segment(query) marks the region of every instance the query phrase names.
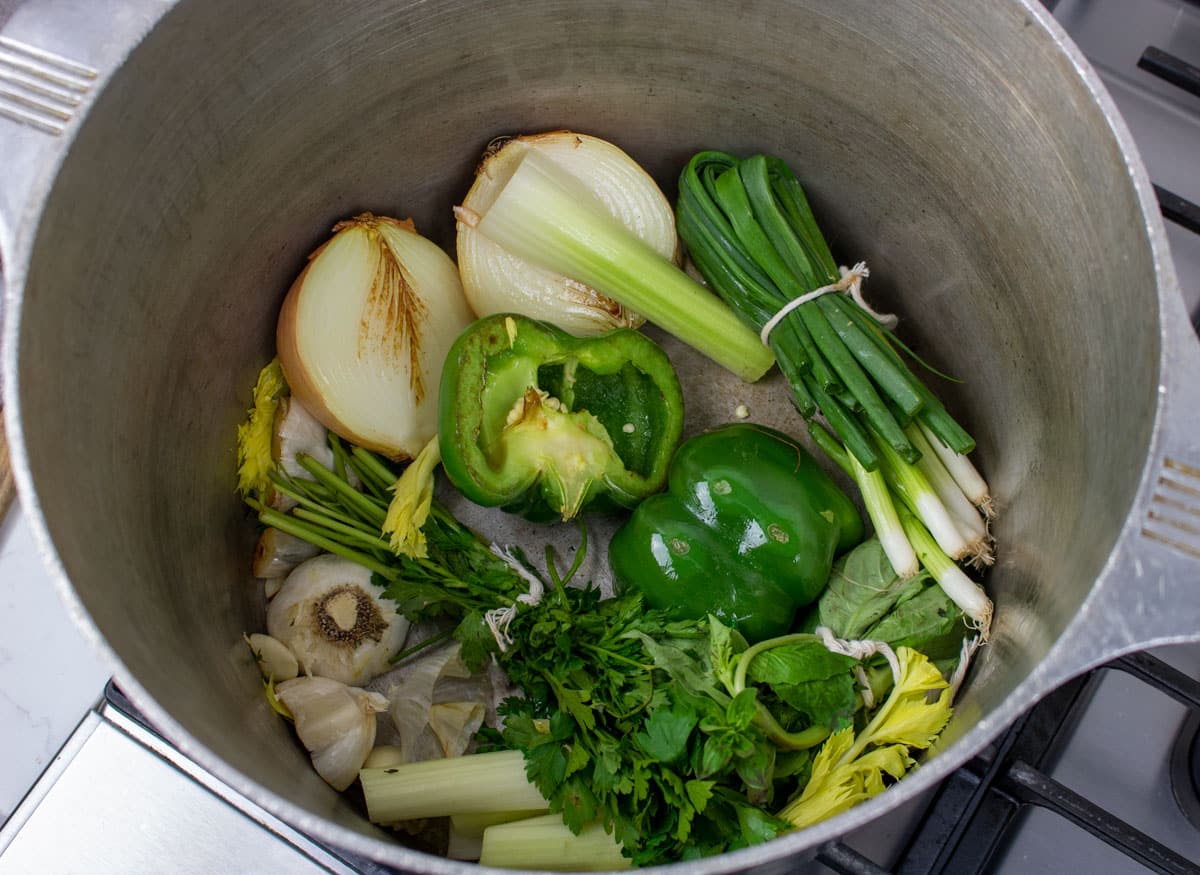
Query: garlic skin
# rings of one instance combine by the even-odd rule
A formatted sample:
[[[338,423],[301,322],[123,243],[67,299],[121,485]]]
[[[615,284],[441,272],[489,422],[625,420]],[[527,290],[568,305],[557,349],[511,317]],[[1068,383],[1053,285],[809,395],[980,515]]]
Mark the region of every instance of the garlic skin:
[[[299,673],[299,664],[293,653],[280,641],[268,635],[257,633],[242,636],[250,648],[264,680],[280,682],[296,678]]]
[[[438,391],[444,359],[451,344],[473,319],[454,262],[436,245],[417,234],[412,223],[365,213],[334,226],[334,236],[310,256],[309,263],[293,284],[283,304],[277,325],[276,344],[283,371],[292,393],[324,427],[354,443],[397,460],[414,457],[437,432]]]
[[[535,150],[570,172],[597,200],[601,206],[666,259],[679,263],[680,251],[672,207],[651,177],[621,149],[603,139],[568,131],[556,131],[505,140],[489,148],[461,208],[469,211],[491,199],[526,150]],[[464,221],[457,222],[457,253],[464,294],[475,313],[481,317],[502,312],[514,312],[552,323],[577,336],[597,335],[618,327],[639,327],[645,318],[583,284],[526,262],[511,254]]]
[[[409,622],[396,611],[395,603],[384,597],[384,589],[371,583],[371,571],[333,554],[323,554],[301,564],[288,577],[267,608],[267,632],[294,653],[303,672],[353,685],[360,685],[389,669],[391,659],[402,647],[409,628]]]
[[[471,674],[461,659],[461,646],[456,642],[427,653],[407,666],[400,684],[389,687],[388,698],[392,703],[389,712],[398,736],[401,760],[406,763],[461,756],[467,751],[476,733],[487,717],[487,708],[493,697],[493,688],[487,676]]]
[[[388,700],[380,694],[359,689],[323,677],[300,677],[278,685],[275,691],[278,698],[293,715],[297,734],[310,754],[315,769],[335,790],[343,791],[353,783],[372,749],[376,734],[376,714],[387,710]]]

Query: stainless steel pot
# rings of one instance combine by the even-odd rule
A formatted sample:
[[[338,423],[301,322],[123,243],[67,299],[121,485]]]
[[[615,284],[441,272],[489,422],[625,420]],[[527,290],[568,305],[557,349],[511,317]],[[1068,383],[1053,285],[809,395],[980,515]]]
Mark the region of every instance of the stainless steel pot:
[[[967,384],[939,387],[978,435],[979,455],[1001,503],[1000,558],[988,581],[999,607],[992,646],[983,650],[942,749],[899,786],[844,816],[764,846],[688,866],[690,873],[776,867],[932,786],[1054,686],[1106,658],[1147,645],[1200,638],[1200,388],[1200,358],[1179,295],[1154,197],[1128,133],[1094,73],[1037,2],[747,0],[718,8],[702,0],[465,3],[194,0],[48,0],[24,5],[4,28],[0,57],[24,64],[24,104],[0,98],[0,240],[8,282],[4,397],[22,499],[69,602],[134,699],[173,742],[227,782],[316,837],[402,868],[439,873],[463,868],[398,846],[320,781],[265,707],[239,635],[262,624],[261,592],[244,584],[250,529],[231,491],[231,439],[255,371],[269,353],[276,307],[304,256],[334,220],[361,208],[411,215],[429,235],[450,241],[450,214],[483,144],[500,133],[568,126],[616,139],[668,185],[685,157],[699,147],[779,153],[798,166],[840,257],[871,263],[871,296],[905,316],[905,335]],[[787,405],[777,384],[743,390],[728,380],[694,398],[692,426],[729,415],[742,392],[785,423]],[[688,370],[696,386],[713,375]]]

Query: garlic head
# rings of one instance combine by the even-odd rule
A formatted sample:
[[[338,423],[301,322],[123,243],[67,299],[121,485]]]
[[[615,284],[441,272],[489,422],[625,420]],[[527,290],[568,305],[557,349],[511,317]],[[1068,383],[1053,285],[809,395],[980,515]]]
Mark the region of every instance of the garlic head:
[[[371,571],[348,560],[328,553],[303,562],[288,577],[268,606],[267,631],[293,653],[305,672],[353,685],[365,683],[390,668],[390,659],[401,649],[409,627],[408,621],[397,612],[395,603],[384,597],[384,589],[371,583]]]

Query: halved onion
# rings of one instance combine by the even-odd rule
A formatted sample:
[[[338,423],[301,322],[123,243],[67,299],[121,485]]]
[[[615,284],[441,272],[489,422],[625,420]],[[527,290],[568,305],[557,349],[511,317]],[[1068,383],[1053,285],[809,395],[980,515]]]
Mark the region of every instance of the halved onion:
[[[488,149],[473,184],[461,206],[468,211],[495,198],[494,189],[512,174],[504,168],[518,162],[524,150],[536,150],[568,171],[582,183],[611,214],[663,256],[678,263],[680,253],[672,207],[652,178],[621,149],[602,139],[565,130],[501,140]],[[457,253],[464,294],[478,317],[503,312],[514,312],[546,321],[577,335],[596,335],[617,327],[638,327],[645,319],[582,283],[535,266],[511,254],[461,220],[457,226]]]
[[[285,298],[277,326],[277,351],[292,394],[329,430],[357,444],[396,459],[413,458],[437,432],[437,395],[443,362],[450,345],[472,320],[454,263],[439,247],[417,234],[411,222],[364,213],[334,226],[334,236],[315,252]]]

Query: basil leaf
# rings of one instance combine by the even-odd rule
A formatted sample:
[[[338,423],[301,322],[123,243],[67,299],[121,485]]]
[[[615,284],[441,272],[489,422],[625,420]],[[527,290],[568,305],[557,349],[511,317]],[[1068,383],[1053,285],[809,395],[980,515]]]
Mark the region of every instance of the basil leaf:
[[[855,680],[849,671],[826,679],[796,684],[779,684],[772,687],[776,695],[787,705],[806,716],[810,725],[826,726],[835,731],[851,724],[857,705]]]
[[[857,662],[854,658],[829,652],[819,640],[801,642],[771,648],[759,654],[750,662],[746,675],[749,680],[774,686],[780,684],[799,684],[811,681],[818,681],[838,675],[848,675]]]
[[[750,724],[756,715],[758,706],[756,692],[753,687],[747,687],[731,700],[727,708],[726,719],[730,727],[737,730],[745,730]]]

